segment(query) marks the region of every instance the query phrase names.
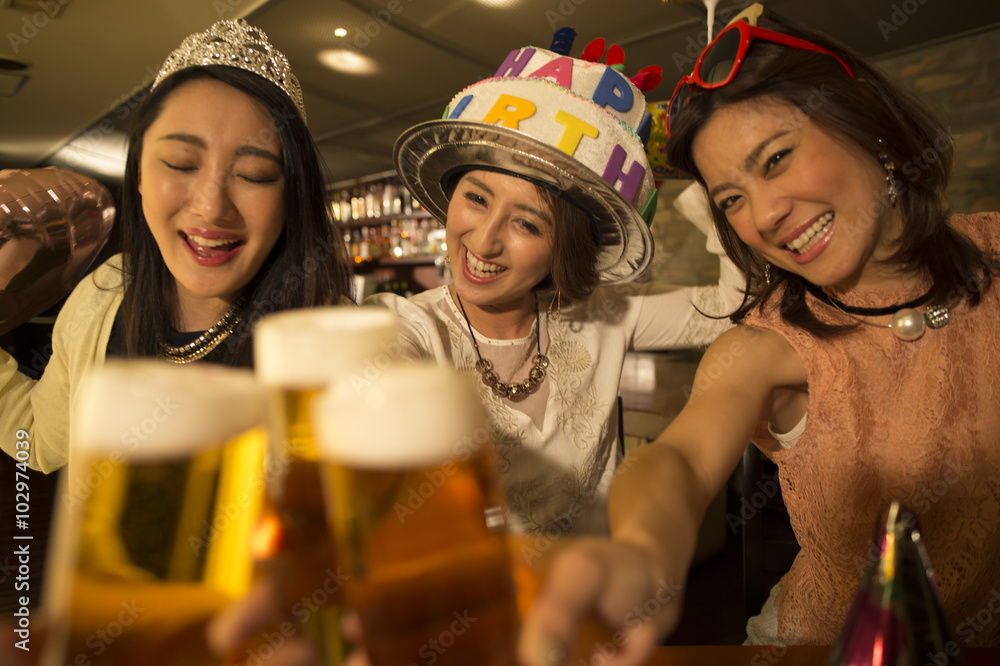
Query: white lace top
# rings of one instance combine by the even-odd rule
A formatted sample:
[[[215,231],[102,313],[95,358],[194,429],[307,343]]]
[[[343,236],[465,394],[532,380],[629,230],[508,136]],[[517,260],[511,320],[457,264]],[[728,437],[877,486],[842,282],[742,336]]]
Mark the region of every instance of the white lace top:
[[[466,322],[444,286],[406,299],[390,294],[377,294],[364,302],[391,308],[401,316],[401,345],[406,356],[446,361],[475,378],[490,419],[513,531],[556,536],[566,534],[607,534],[606,492],[621,452],[617,435],[618,414],[617,399],[625,352],[706,346],[731,325],[728,319],[715,320],[699,315],[694,306],[707,314],[726,314],[734,309],[740,277],[726,260],[721,281],[729,300],[722,298],[722,286],[677,288],[651,284],[601,288],[587,299],[562,308],[561,316],[553,323],[541,311],[541,351],[551,360],[545,379],[537,391],[518,404],[497,396],[481,381],[475,367],[476,357]],[[475,331],[483,358],[491,360],[502,382],[525,380],[536,353],[535,334],[516,340],[493,340]]]

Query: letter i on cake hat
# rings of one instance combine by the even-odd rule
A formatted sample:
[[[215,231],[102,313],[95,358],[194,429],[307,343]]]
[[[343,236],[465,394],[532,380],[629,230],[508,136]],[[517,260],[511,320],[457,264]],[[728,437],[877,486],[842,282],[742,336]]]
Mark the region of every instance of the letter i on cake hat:
[[[652,259],[653,243],[649,228],[656,205],[656,188],[645,150],[653,121],[642,93],[653,89],[661,80],[661,67],[645,67],[629,80],[623,73],[624,53],[617,44],[606,50],[603,38],[592,41],[578,58],[569,57],[576,30],[565,28],[557,32],[549,49],[526,47],[510,52],[493,76],[468,86],[453,98],[441,119],[416,125],[399,136],[394,149],[394,164],[409,191],[436,217],[444,223],[449,199],[461,174],[474,169],[493,170],[525,178],[566,199],[588,213],[592,227],[579,232],[594,234],[600,248],[598,266],[601,285],[625,283],[644,271]]]

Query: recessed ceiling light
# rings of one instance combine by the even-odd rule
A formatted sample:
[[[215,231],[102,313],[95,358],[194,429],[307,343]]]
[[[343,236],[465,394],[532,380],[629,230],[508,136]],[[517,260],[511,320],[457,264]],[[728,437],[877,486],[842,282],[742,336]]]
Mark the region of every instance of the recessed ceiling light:
[[[319,61],[328,68],[338,71],[354,74],[369,74],[378,70],[377,62],[355,50],[343,48],[333,48],[321,51],[318,55]]]
[[[335,29],[334,34],[337,37],[344,37],[348,34],[346,29],[342,28],[339,28]]]

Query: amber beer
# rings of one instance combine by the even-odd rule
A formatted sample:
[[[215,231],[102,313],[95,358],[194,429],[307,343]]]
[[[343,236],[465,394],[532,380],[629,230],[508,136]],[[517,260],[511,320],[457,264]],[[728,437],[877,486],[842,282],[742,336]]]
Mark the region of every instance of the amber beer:
[[[333,385],[318,401],[314,413],[324,465],[324,479],[339,556],[348,568],[348,602],[359,611],[367,651],[373,666],[418,664],[495,666],[513,664],[518,618],[499,489],[483,412],[474,386],[453,370],[433,365],[412,364],[389,369],[367,385]]]
[[[42,663],[108,665],[150,663],[167,664],[220,664],[206,646],[205,627],[212,616],[248,590],[253,568],[248,547],[263,498],[262,465],[265,439],[261,427],[264,395],[249,371],[203,365],[184,367],[156,361],[110,361],[84,378],[72,415],[72,455],[57,498],[56,523],[46,580],[45,612],[52,624]]]
[[[268,393],[270,442],[265,468],[268,476],[264,520],[275,522],[272,545],[256,552],[259,558],[283,572],[292,572],[285,588],[291,598],[300,599],[301,613],[295,618],[304,624],[300,630],[320,647],[325,663],[332,665],[340,663],[339,618],[335,607],[319,608],[339,604],[344,600],[339,565],[328,536],[326,511],[321,487],[317,453],[309,411],[315,398],[332,381],[359,382],[377,374],[396,357],[396,316],[388,310],[372,308],[328,307],[283,312],[262,319],[255,329],[255,372]]]

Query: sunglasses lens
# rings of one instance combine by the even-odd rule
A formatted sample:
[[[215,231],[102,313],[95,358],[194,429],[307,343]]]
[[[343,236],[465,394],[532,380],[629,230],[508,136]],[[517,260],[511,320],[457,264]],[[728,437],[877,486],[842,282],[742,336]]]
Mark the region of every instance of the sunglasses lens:
[[[736,59],[742,39],[742,34],[739,30],[731,29],[721,33],[711,49],[703,54],[700,64],[698,74],[706,87],[710,87],[726,80],[731,74],[736,64]]]

